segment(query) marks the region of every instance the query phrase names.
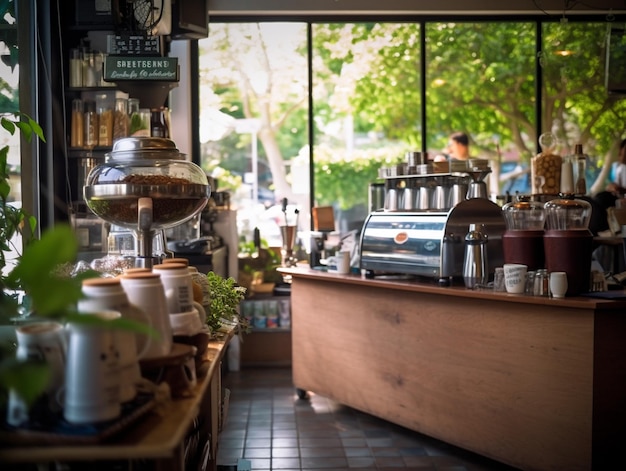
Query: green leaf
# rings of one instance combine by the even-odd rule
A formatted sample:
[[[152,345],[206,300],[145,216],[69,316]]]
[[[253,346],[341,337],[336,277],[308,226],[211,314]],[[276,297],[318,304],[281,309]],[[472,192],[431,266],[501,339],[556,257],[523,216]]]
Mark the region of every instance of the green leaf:
[[[7,130],[12,136],[15,132],[15,126],[14,122],[10,120],[3,117],[4,118],[0,118],[0,123],[5,130]]]
[[[33,132],[31,126],[29,126],[26,122],[18,121],[14,124],[21,130],[22,134],[28,142],[30,142],[32,138],[32,134]]]
[[[10,358],[0,363],[0,383],[11,389],[15,390],[17,393],[27,404],[32,405],[45,389],[51,378],[51,372],[49,367],[45,363],[29,361],[19,361],[13,358]]]

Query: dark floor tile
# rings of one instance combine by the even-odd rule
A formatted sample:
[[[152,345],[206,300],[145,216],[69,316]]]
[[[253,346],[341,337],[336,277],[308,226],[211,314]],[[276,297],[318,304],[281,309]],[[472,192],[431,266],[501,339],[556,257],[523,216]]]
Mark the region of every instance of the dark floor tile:
[[[313,447],[311,448],[302,448],[300,453],[303,458],[311,458],[316,457],[320,458],[325,457],[345,457],[344,449],[341,447]]]
[[[273,458],[271,464],[272,470],[279,469],[287,469],[294,468],[298,469],[300,465],[300,458]]]
[[[228,417],[220,436],[218,464],[225,471],[243,457],[251,461],[253,470],[308,471],[357,471],[361,470],[394,471],[400,469],[408,471],[515,471],[514,469],[356,410],[313,393],[305,400],[297,399],[289,368],[266,368],[227,373],[224,378],[224,386],[231,390]]]

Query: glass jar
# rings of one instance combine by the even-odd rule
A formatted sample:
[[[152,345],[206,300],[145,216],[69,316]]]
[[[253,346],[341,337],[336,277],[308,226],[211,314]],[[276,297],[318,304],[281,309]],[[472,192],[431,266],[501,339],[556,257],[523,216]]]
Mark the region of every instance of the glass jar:
[[[86,101],[84,105],[84,124],[83,128],[84,132],[84,141],[83,143],[85,147],[92,148],[98,145],[98,116],[96,110],[96,105],[95,101]]]
[[[125,98],[116,98],[115,105],[114,115],[113,130],[113,140],[115,141],[121,138],[127,137],[129,134],[129,125],[128,104],[128,100]]]
[[[207,176],[199,166],[187,160],[185,154],[181,154],[172,140],[160,138],[127,137],[116,141],[111,152],[105,155],[105,162],[93,168],[88,175],[84,191],[84,197],[90,209],[103,220],[128,229],[138,229],[141,200],[150,199],[149,225],[151,230],[165,229],[185,222],[200,212],[207,203],[210,192]]]
[[[581,199],[577,199],[573,198],[560,198],[549,201],[543,205],[546,213],[546,229],[559,231],[572,230],[583,230],[587,232],[592,212],[591,204]]]
[[[556,195],[560,193],[561,179],[562,156],[556,154],[554,149],[556,145],[556,137],[550,133],[545,133],[540,136],[539,141],[542,151],[537,155],[531,159],[531,183],[533,195]]]
[[[98,119],[98,145],[101,146],[108,147],[112,145],[113,141],[113,123],[114,119],[113,114],[113,109],[106,94],[103,94],[96,97]]]
[[[130,136],[139,137],[150,137],[150,130],[151,114],[150,109],[144,108],[140,108],[137,112],[133,112],[130,118],[130,128],[129,130]]]
[[[71,128],[70,145],[71,147],[78,148],[83,147],[84,143],[84,128],[83,105],[83,100],[76,98],[72,102]]]
[[[518,199],[520,200],[505,204],[502,209],[503,216],[508,230],[543,230],[545,221],[545,212],[543,203],[536,201],[532,201],[528,199]]]

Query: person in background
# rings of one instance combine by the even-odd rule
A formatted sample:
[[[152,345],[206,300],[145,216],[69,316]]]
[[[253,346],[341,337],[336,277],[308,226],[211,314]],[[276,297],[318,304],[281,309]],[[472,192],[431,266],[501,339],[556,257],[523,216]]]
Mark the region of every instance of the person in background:
[[[448,158],[444,155],[439,155],[435,157],[435,161],[456,160],[467,160],[470,158],[469,149],[469,138],[467,134],[462,132],[455,132],[449,136],[449,140],[446,152]]]

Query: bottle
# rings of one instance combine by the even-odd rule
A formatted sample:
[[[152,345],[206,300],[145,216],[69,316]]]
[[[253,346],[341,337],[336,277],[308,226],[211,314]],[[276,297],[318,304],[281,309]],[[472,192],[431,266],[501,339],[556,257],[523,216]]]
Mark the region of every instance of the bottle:
[[[113,130],[113,139],[114,141],[121,138],[129,136],[129,125],[128,102],[127,98],[116,98],[115,105],[114,115]]]
[[[576,144],[575,149],[574,155],[575,159],[575,182],[576,180],[575,189],[575,196],[583,196],[587,193],[586,180],[586,168],[587,156],[583,153],[583,149],[582,144]]]
[[[573,194],[574,192],[573,160],[572,156],[566,156],[562,158],[561,168],[560,183],[560,193],[565,194]]]
[[[96,56],[94,52],[89,48],[85,47],[82,52],[82,87],[96,87],[99,83],[96,77]]]
[[[469,224],[469,230],[465,237],[465,252],[463,268],[463,275],[465,286],[470,289],[474,288],[478,285],[482,285],[486,284],[488,276],[487,265],[487,256],[486,245],[488,240],[487,235],[478,230],[476,224]]]
[[[166,124],[164,115],[163,108],[157,109],[151,109],[150,129],[150,133],[152,137],[168,138],[169,134]]]
[[[81,99],[76,98],[72,102],[71,129],[71,133],[70,146],[74,148],[84,147],[84,126],[83,107],[83,103]]]
[[[113,111],[107,99],[107,95],[101,95],[97,97],[98,130],[98,146],[112,146],[113,136]]]
[[[86,101],[84,105],[85,112],[84,113],[84,146],[92,148],[98,145],[98,116],[96,112],[96,103],[93,101]]]
[[[70,69],[69,78],[69,83],[70,87],[77,88],[82,87],[82,60],[81,55],[79,49],[70,49],[69,71]]]

